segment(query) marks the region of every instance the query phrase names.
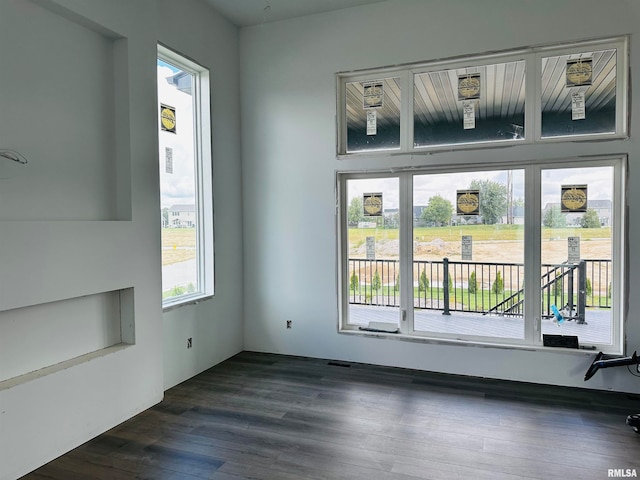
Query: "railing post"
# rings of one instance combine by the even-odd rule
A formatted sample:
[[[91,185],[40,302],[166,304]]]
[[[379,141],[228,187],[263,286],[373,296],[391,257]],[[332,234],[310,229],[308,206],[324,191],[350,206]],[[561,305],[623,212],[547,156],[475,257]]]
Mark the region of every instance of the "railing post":
[[[586,324],[585,318],[586,294],[586,260],[581,260],[578,267],[578,293],[577,324]]]
[[[569,266],[568,277],[568,299],[567,306],[570,312],[573,312],[574,306],[574,300],[573,296],[574,288],[574,268]]]
[[[443,282],[444,302],[444,306],[443,315],[450,315],[449,298],[449,260],[445,257],[443,260]]]

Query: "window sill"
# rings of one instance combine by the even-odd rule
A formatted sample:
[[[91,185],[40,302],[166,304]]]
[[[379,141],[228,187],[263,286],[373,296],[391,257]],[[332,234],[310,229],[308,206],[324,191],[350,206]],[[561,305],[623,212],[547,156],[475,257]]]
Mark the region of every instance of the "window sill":
[[[489,348],[535,352],[548,353],[557,353],[588,356],[601,351],[606,354],[622,355],[624,353],[608,349],[602,345],[600,349],[596,346],[585,346],[577,349],[558,347],[549,347],[541,345],[531,345],[500,343],[488,341],[484,342],[461,339],[429,337],[397,333],[374,332],[340,328],[338,332],[340,334],[382,339],[428,344],[471,347],[478,348]]]
[[[196,305],[202,302],[213,298],[213,294],[198,294],[185,297],[181,297],[170,302],[163,303],[163,313],[165,313],[180,307],[191,305]]]

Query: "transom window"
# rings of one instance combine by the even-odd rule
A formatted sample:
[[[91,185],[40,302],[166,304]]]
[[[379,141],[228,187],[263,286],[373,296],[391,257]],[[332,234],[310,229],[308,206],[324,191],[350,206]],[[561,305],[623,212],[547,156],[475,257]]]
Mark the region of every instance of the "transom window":
[[[621,354],[622,343],[624,192],[626,157],[599,158],[513,163],[507,167],[473,165],[393,172],[339,173],[341,330],[368,331],[453,341],[541,347],[560,336],[574,338],[577,345]]]
[[[391,151],[411,153],[501,143],[536,143],[578,139],[622,138],[627,135],[627,96],[620,93],[627,92],[627,37],[589,41],[566,45],[547,46],[388,68],[338,74],[338,155],[360,154],[364,152]]]

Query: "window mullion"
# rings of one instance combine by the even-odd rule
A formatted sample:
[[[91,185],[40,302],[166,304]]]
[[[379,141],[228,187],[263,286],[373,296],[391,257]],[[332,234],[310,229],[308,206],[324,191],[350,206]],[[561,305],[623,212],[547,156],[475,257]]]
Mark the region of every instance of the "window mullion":
[[[541,345],[541,291],[540,287],[541,263],[541,167],[531,165],[525,169],[525,233],[524,244],[525,252],[524,256],[525,270],[525,307],[524,311],[525,343],[532,345]]]
[[[400,325],[401,332],[405,334],[413,333],[414,328],[413,317],[413,244],[412,240],[413,230],[413,175],[407,172],[400,174],[400,206],[399,210],[400,214],[400,230],[399,234],[400,242],[399,248],[401,280],[400,297],[400,310],[401,314]]]

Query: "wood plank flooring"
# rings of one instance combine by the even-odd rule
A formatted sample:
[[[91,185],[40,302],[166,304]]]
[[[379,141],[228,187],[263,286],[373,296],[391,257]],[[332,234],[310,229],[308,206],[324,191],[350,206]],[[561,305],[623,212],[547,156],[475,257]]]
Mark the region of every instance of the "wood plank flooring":
[[[154,479],[374,480],[459,479],[471,480],[556,479],[607,479],[609,469],[634,469],[640,476],[640,436],[624,424],[627,414],[640,412],[639,396],[468,378],[408,370],[288,356],[244,352],[166,392],[164,402],[22,478],[29,479],[85,480]]]

